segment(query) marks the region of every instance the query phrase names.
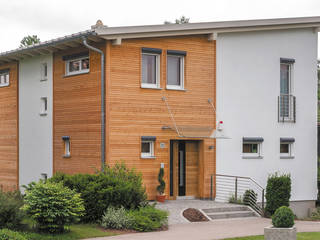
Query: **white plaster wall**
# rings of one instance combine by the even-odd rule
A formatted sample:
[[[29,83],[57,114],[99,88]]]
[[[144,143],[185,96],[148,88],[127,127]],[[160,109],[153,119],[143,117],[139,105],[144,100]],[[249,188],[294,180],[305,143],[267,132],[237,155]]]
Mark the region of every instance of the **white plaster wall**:
[[[45,55],[47,56],[34,57],[29,59],[23,60],[19,62],[19,185],[27,184],[32,181],[36,181],[41,178],[41,173],[47,173],[49,178],[52,174],[52,169],[53,165],[52,160],[52,101],[53,84],[52,79],[52,55]],[[46,116],[40,116],[40,97],[48,97],[48,110]],[[41,64],[47,62],[48,70],[48,77],[47,81],[41,81]]]
[[[317,188],[316,184],[317,172],[317,82],[316,70],[317,50],[317,34],[310,29],[300,29],[295,30],[269,31],[219,34],[217,41],[217,115],[219,119],[224,121],[224,128],[231,139],[225,140],[217,140],[217,173],[252,177],[265,188],[268,175],[277,171],[284,173],[290,173],[292,178],[292,195],[291,200],[316,200]],[[296,97],[296,123],[278,123],[278,116],[277,99],[280,93],[280,57],[295,59],[293,74],[293,93]],[[242,159],[242,137],[263,137],[262,151],[263,159]],[[294,159],[280,159],[280,137],[294,137]]]

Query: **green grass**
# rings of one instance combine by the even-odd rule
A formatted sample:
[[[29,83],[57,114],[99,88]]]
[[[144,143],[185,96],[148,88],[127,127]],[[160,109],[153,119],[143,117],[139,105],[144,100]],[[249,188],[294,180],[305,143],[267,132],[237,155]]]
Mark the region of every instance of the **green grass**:
[[[298,233],[297,236],[297,240],[316,240],[320,239],[320,232],[311,232],[309,233]],[[264,240],[264,236],[249,236],[251,237],[246,237],[232,238],[224,239],[227,240]]]
[[[102,230],[102,229],[98,228],[98,225],[94,224],[76,224],[78,225],[73,225],[70,227],[70,231],[66,232],[66,233],[54,235],[50,234],[39,233],[28,231],[22,233],[22,235],[26,237],[29,240],[73,240],[89,238],[100,237],[111,236],[116,234],[108,232]]]

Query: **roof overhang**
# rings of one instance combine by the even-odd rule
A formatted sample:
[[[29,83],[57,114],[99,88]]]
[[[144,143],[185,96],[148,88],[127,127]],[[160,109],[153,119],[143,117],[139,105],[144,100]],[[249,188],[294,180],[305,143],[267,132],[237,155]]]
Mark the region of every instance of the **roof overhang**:
[[[121,39],[157,37],[175,36],[184,35],[191,35],[208,34],[209,36],[208,40],[215,40],[218,33],[241,32],[272,30],[277,30],[301,28],[314,28],[314,30],[318,32],[320,27],[320,17],[304,17],[300,18],[285,18],[273,19],[251,20],[230,21],[218,22],[193,23],[183,24],[169,24],[153,25],[141,26],[119,27],[99,27],[95,29],[96,33],[101,37],[108,40],[114,40],[121,43]]]
[[[23,59],[37,56],[51,54],[58,51],[65,50],[76,47],[82,46],[82,38],[84,37],[93,42],[99,42],[104,40],[98,37],[94,30],[89,30],[87,31],[79,32],[77,33],[58,38],[36,44],[26,47],[19,48],[9,51],[0,53],[0,65],[15,61],[19,61]]]

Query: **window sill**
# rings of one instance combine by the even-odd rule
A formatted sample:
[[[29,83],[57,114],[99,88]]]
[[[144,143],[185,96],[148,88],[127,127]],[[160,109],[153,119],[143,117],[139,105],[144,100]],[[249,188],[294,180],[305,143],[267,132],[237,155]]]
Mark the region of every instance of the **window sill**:
[[[154,156],[140,156],[141,159],[156,159],[156,157]]]
[[[40,79],[40,82],[44,82],[48,80],[47,78],[43,78],[45,79]]]
[[[292,156],[280,156],[280,159],[294,159],[296,157]]]
[[[39,113],[40,116],[47,116],[47,113]]]
[[[183,88],[172,88],[168,87],[170,88],[166,87],[166,90],[171,90],[178,91],[182,91],[186,92],[189,91]]]
[[[263,159],[263,156],[242,156],[242,159]]]
[[[150,86],[141,86],[142,89],[152,89],[157,90],[161,90],[164,88]]]
[[[71,158],[71,157],[70,153],[69,155],[63,155],[63,158]]]
[[[2,87],[8,87],[10,85],[8,84],[2,84],[4,85],[0,85],[0,89]]]
[[[80,75],[88,74],[91,72],[89,71],[87,72],[81,72],[73,74],[67,74],[63,75],[63,78],[66,78]]]

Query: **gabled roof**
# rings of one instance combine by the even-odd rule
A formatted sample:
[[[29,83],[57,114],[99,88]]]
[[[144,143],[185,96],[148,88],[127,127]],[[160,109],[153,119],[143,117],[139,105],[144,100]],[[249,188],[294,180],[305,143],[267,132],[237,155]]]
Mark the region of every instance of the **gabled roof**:
[[[314,28],[317,32],[320,27],[320,17],[302,17],[300,18],[284,18],[272,19],[250,20],[230,21],[212,22],[177,24],[168,24],[152,25],[138,26],[116,27],[107,27],[100,24],[92,27],[92,29],[43,42],[26,47],[0,53],[0,64],[19,60],[28,57],[47,54],[54,52],[76,47],[82,46],[82,38],[85,37],[89,40],[95,42],[99,42],[105,39],[110,40],[114,40],[113,44],[121,44],[122,39],[170,36],[204,34],[208,34],[208,40],[216,40],[217,34],[227,32],[255,31],[300,28]]]

